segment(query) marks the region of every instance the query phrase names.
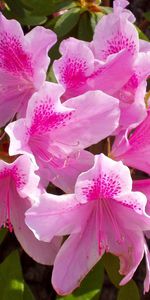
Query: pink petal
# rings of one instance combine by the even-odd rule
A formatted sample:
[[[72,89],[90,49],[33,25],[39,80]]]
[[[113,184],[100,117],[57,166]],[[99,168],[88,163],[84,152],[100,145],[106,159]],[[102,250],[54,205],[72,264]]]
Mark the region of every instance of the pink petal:
[[[96,228],[96,220],[94,212],[90,216],[88,220],[88,226],[85,226],[79,234],[74,234],[70,237],[67,240],[63,245],[57,256],[55,261],[54,266],[52,277],[52,283],[54,287],[58,294],[63,295],[69,294],[76,288],[80,285],[80,283],[86,275],[98,261],[100,257],[97,240],[95,226]]]
[[[0,226],[5,225],[11,232],[13,228],[17,238],[26,252],[34,259],[40,263],[47,264],[53,264],[56,255],[60,247],[61,243],[61,239],[57,238],[53,239],[49,244],[43,242],[39,242],[34,236],[25,223],[24,216],[26,210],[30,208],[34,203],[38,202],[39,192],[38,185],[39,181],[39,177],[34,173],[35,169],[30,160],[28,156],[20,156],[13,163],[9,164],[0,160],[0,182],[1,190],[0,188],[1,199],[0,208],[1,206],[0,222]]]
[[[40,162],[39,161],[40,169],[39,173],[41,177],[42,182],[43,180],[47,183],[42,183],[46,186],[50,180],[50,182],[51,182],[67,193],[71,193],[74,192],[74,188],[77,178],[80,173],[88,170],[93,165],[94,161],[94,155],[87,151],[82,150],[82,151],[76,153],[70,156],[64,161],[60,162],[58,160],[58,165],[62,166],[60,167],[55,166],[51,163],[52,164],[44,163],[40,164]]]
[[[44,82],[46,78],[46,73],[48,66],[50,62],[50,59],[48,55],[48,51],[53,47],[57,40],[56,34],[52,31],[41,26],[36,26],[38,27],[33,28],[29,33],[25,35],[25,38],[26,46],[32,57],[32,65],[34,69],[34,73],[33,80],[35,88],[38,89],[41,87]]]
[[[62,127],[52,133],[52,137],[55,142],[59,147],[63,148],[66,153],[74,152],[87,147],[103,139],[112,133],[115,128],[117,127],[118,123],[119,112],[118,105],[118,100],[112,97],[107,95],[100,91],[91,91],[93,92],[88,92],[78,97],[67,100],[64,104],[66,108],[75,110],[72,114],[67,126]],[[86,129],[86,134],[84,133]],[[107,126],[104,125],[107,124]]]
[[[126,50],[122,50],[116,55],[112,56],[101,66],[90,76],[89,77],[87,82],[89,86],[89,90],[99,89],[108,94],[113,95],[120,90],[129,79],[133,73],[133,58],[131,54]],[[126,64],[124,64],[124,61],[126,61]],[[124,76],[121,75],[124,74]]]
[[[46,193],[41,196],[39,205],[34,206],[26,212],[26,223],[30,229],[34,232],[35,236],[40,240],[47,242],[51,241],[54,236],[69,235],[67,234],[79,232],[82,224],[87,216],[88,210],[84,213],[84,208],[80,206],[79,202],[76,200],[73,194],[64,195],[58,196]]]
[[[125,166],[124,166],[122,162],[116,162],[107,157],[103,154],[95,155],[95,163],[93,167],[88,171],[79,175],[75,188],[76,196],[80,202],[85,202],[97,199],[103,195],[103,197],[113,197],[114,199],[118,196],[131,191],[132,186],[132,182],[129,169]],[[102,186],[101,184],[102,181]]]
[[[148,114],[147,116],[144,120],[134,131],[128,138],[128,131],[124,134],[120,134],[120,138],[117,139],[113,147],[112,155],[116,158],[114,159],[120,160],[121,159],[125,164],[129,166],[143,171],[147,173],[150,173],[149,154],[150,152],[149,139],[150,117],[150,113],[148,110]]]
[[[32,232],[27,226],[25,223],[25,218],[24,213],[25,215],[26,210],[30,208],[32,204],[30,198],[26,198],[24,199],[19,196],[16,192],[16,190],[11,190],[11,204],[12,202],[11,209],[11,220],[14,230],[14,232],[18,240],[25,251],[30,256],[35,260],[40,263],[48,265],[52,265],[54,262],[54,260],[59,249],[61,245],[62,239],[60,238],[55,238],[49,243],[42,242],[36,239],[36,238]]]
[[[70,39],[65,40],[61,43],[60,50],[62,57],[58,60],[54,62],[54,72],[57,79],[64,87],[66,89],[65,98],[73,97],[83,93],[87,91],[88,87],[86,83],[87,78],[94,70],[94,57],[92,52],[89,48],[86,43],[83,43],[82,41],[72,38],[68,38]]]
[[[149,292],[150,288],[150,253],[146,244],[145,242],[145,250],[146,266],[146,276],[144,282],[144,293]]]
[[[93,40],[96,58],[100,59],[101,60],[106,60],[110,55],[115,54],[119,52],[124,49],[128,49],[127,50],[134,58],[137,54],[139,50],[139,40],[137,31],[133,24],[129,22],[125,15],[123,14],[119,14],[117,15],[112,13],[107,16],[104,16],[97,25],[95,31],[94,37]]]
[[[118,100],[99,91],[89,92],[80,96],[68,100],[62,105],[58,97],[62,92],[62,87],[59,85],[50,83],[46,83],[42,88],[39,93],[35,93],[29,103],[26,120],[21,121],[23,125],[23,131],[19,135],[17,129],[20,123],[15,122],[7,126],[6,131],[10,137],[10,154],[23,153],[29,152],[34,154],[36,159],[46,162],[60,161],[61,159],[66,160],[68,155],[75,153],[93,144],[98,142],[111,134],[118,125],[119,113],[118,104]]]
[[[20,25],[17,21],[13,20],[8,20],[0,13],[0,77],[1,81],[0,96],[1,100],[0,105],[1,117],[2,115],[0,126],[5,125],[17,112],[19,115],[25,115],[27,104],[31,96],[36,90],[40,88],[44,81],[46,76],[46,71],[48,67],[49,62],[48,53],[49,48],[54,44],[56,40],[56,36],[52,31],[38,27],[34,29],[28,34],[24,36],[22,29]],[[7,111],[8,104],[9,106],[9,114]],[[40,44],[39,36],[42,41]]]

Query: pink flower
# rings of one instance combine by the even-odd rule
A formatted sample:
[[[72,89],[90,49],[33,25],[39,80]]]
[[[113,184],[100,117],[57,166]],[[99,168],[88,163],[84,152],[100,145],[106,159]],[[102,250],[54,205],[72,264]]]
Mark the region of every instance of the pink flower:
[[[150,173],[150,164],[149,160],[150,154],[150,137],[149,133],[150,129],[150,110],[148,110],[148,114],[147,116],[142,123],[135,128],[136,125],[131,126],[131,128],[129,127],[127,131],[124,133],[120,133],[116,139],[112,149],[112,157],[117,160],[122,160],[125,165],[141,170],[147,173]]]
[[[133,183],[133,190],[135,191],[139,191],[145,194],[147,198],[146,210],[147,214],[149,214],[150,216],[150,179],[144,179],[142,180],[134,180]]]
[[[10,119],[14,117],[16,113],[20,116],[24,116],[25,114],[28,101],[32,94],[40,88],[44,82],[46,77],[46,73],[49,63],[48,50],[53,46],[56,41],[56,35],[52,31],[39,26],[34,28],[34,29],[24,36],[24,34],[20,25],[16,20],[7,20],[0,12],[0,83],[1,81],[0,90],[0,126],[4,126]]]
[[[62,295],[70,293],[77,287],[85,276],[103,255],[105,251],[112,253],[120,258],[120,273],[125,276],[120,283],[122,285],[128,282],[132,277],[137,267],[143,258],[145,243],[142,230],[147,230],[150,226],[150,218],[145,212],[146,199],[145,195],[139,192],[132,192],[132,181],[129,169],[120,162],[115,162],[102,154],[95,157],[95,163],[93,167],[86,172],[80,174],[76,182],[74,194],[59,196],[46,193],[42,195],[40,203],[27,211],[26,216],[26,222],[33,231],[38,239],[48,242],[53,236],[70,234],[70,237],[65,241],[56,258],[54,265],[52,280],[53,285],[57,292]]]
[[[57,81],[63,85],[66,91],[60,100],[64,101],[70,97],[80,95],[90,90],[101,90],[106,93],[112,95],[120,100],[120,107],[121,111],[118,132],[126,128],[133,123],[140,123],[146,116],[146,109],[144,99],[147,83],[146,81],[150,73],[150,52],[148,52],[148,46],[142,44],[138,37],[138,33],[135,27],[132,23],[135,19],[131,12],[124,8],[129,3],[126,1],[114,1],[114,9],[113,13],[103,17],[97,25],[95,29],[93,40],[91,43],[84,42],[73,38],[66,39],[61,43],[60,48],[61,58],[55,61],[53,65],[54,71]]]
[[[13,230],[18,240],[24,249],[32,258],[40,263],[47,264],[53,264],[54,259],[59,249],[61,242],[61,238],[54,238],[51,243],[47,243],[41,242],[36,239],[33,234],[26,225],[24,220],[25,216],[24,215],[26,210],[30,208],[34,203],[38,202],[39,196],[39,192],[38,188],[39,178],[34,172],[36,170],[28,156],[23,155],[16,159],[13,163],[9,164],[1,160],[0,161],[0,200],[1,198],[0,207],[0,226],[5,226],[11,231]]]
[[[149,216],[150,214],[150,179],[145,179],[141,180],[134,180],[133,183],[133,190],[135,191],[139,191],[145,194],[147,198],[146,211]],[[145,249],[146,267],[146,277],[144,283],[144,292],[148,292],[150,289],[150,253],[145,240]],[[145,234],[148,239],[150,239],[150,231],[146,231]]]
[[[88,92],[75,98],[70,99],[63,104],[59,100],[64,91],[62,86],[52,83],[46,83],[39,92],[34,94],[28,105],[26,117],[10,124],[5,128],[10,137],[10,146],[9,151],[10,155],[25,153],[32,154],[32,158],[36,160],[36,162],[40,168],[40,173],[42,178],[46,178],[67,192],[72,192],[71,183],[73,188],[77,177],[81,172],[89,169],[93,163],[93,157],[91,153],[82,150],[93,144],[98,142],[111,134],[118,125],[119,113],[118,100],[99,91]]]
[[[111,95],[118,91],[129,79],[132,74],[133,70],[133,59],[131,54],[127,51],[122,51],[116,55],[106,62],[102,61],[98,58],[99,59],[95,58],[94,54],[91,49],[90,44],[73,38],[68,39],[63,41],[60,46],[60,50],[62,57],[54,62],[54,72],[58,82],[64,86],[65,90],[62,100],[66,100],[70,97],[72,97],[83,94],[85,92],[90,90],[94,90],[98,89]],[[126,61],[126,64],[123,62]],[[124,76],[121,75],[124,74]]]

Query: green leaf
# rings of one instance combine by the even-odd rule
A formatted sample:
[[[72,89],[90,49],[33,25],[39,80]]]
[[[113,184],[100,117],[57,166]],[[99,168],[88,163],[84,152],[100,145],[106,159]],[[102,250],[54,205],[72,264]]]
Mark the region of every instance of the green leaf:
[[[0,231],[0,243],[2,243],[7,233],[8,232],[6,228],[1,228]]]
[[[92,27],[90,21],[90,17],[89,12],[86,12],[82,14],[80,18],[78,29],[78,37],[79,39],[87,41],[91,41],[93,36],[93,32]]]
[[[136,284],[132,279],[129,283],[124,286],[121,287],[118,292],[117,300],[125,300],[129,299],[136,300],[140,300],[140,296],[138,288]]]
[[[108,14],[112,12],[114,10],[110,7],[108,7],[100,6],[100,8],[102,12],[103,13]]]
[[[144,12],[145,19],[149,21],[150,21],[150,11],[149,11],[145,13]]]
[[[94,33],[94,31],[96,26],[99,21],[104,15],[103,13],[99,12],[97,13],[91,13],[91,19],[90,17],[91,26]]]
[[[107,272],[109,278],[112,283],[118,288],[119,286],[120,280],[121,282],[122,277],[119,273],[119,259],[111,254],[109,253],[108,253],[103,256],[102,261]]]
[[[57,33],[58,37],[63,37],[73,29],[77,23],[78,23],[81,11],[81,9],[79,8],[75,8],[71,9],[67,12],[60,16],[56,23],[55,22],[54,31]]]
[[[139,27],[135,26],[138,32],[140,40],[141,39],[147,41],[149,41],[149,38],[141,31]]]
[[[76,296],[73,294],[63,297],[58,297],[57,300],[98,300],[99,298],[99,292],[98,290],[96,291],[92,291],[82,295],[78,296]]]
[[[21,1],[25,6],[26,8],[31,9],[34,15],[41,16],[47,16],[56,12],[60,10],[74,8],[72,7],[76,7],[76,3],[75,1],[67,0],[64,1],[60,0],[21,0]]]
[[[19,255],[17,251],[14,251],[8,256],[2,264],[0,264],[0,286],[1,300],[23,300],[24,284],[23,280],[21,267],[19,257]]]
[[[101,292],[104,278],[104,270],[102,262],[101,261],[96,264],[96,265],[88,274],[82,282],[80,287],[74,291],[74,293],[65,297],[61,298],[61,300],[98,300]]]
[[[15,2],[11,0],[6,0],[7,6],[8,4],[9,9],[5,9],[4,13],[7,18],[9,19],[13,18],[17,20],[23,25],[32,25],[32,26],[36,25],[40,25],[46,22],[47,18],[43,16],[36,16],[32,15],[32,12],[26,9],[21,2],[21,0],[18,0]]]
[[[35,299],[30,289],[26,283],[24,283],[24,287],[23,300],[35,300]]]
[[[88,274],[82,282],[80,287],[73,293],[76,295],[81,295],[85,293],[89,292],[93,290],[101,290],[103,284],[104,276],[104,269],[103,264],[100,260],[96,265]]]

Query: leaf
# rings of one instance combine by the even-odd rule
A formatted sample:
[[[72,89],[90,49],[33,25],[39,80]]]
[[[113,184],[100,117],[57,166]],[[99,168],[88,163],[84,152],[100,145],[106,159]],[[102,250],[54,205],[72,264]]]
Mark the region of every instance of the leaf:
[[[99,261],[95,266],[88,274],[82,282],[80,287],[73,293],[76,295],[81,295],[85,293],[89,292],[93,290],[101,290],[103,284],[104,276],[104,269],[103,265],[101,261]]]
[[[87,41],[91,41],[93,36],[93,32],[92,27],[90,21],[90,17],[89,12],[86,12],[82,14],[80,18],[78,29],[78,37],[79,39]]]
[[[98,300],[99,298],[99,292],[98,290],[96,291],[92,291],[82,295],[78,296],[76,296],[73,294],[63,297],[58,297],[57,300]]]
[[[78,23],[81,11],[81,9],[79,8],[75,8],[71,9],[67,12],[60,16],[56,23],[55,22],[54,30],[58,36],[59,37],[63,37],[73,29],[77,23]]]
[[[113,9],[110,7],[100,6],[102,13],[103,13],[107,14],[112,13]]]
[[[35,299],[30,289],[26,283],[24,283],[24,287],[23,300],[35,300]]]
[[[7,229],[5,228],[1,228],[0,231],[0,243],[2,243],[7,233]]]
[[[141,39],[147,41],[149,41],[149,38],[141,31],[139,27],[135,26],[138,32],[140,40]]]
[[[107,272],[109,278],[112,283],[118,288],[119,286],[120,280],[121,282],[122,277],[119,273],[119,259],[111,254],[109,253],[108,253],[103,256],[102,261]]]
[[[16,2],[11,0],[6,0],[7,6],[8,4],[9,9],[5,9],[4,13],[7,18],[9,19],[13,18],[17,20],[23,25],[32,25],[32,26],[36,25],[40,25],[46,22],[47,18],[42,16],[36,16],[32,15],[32,12],[26,9],[21,2],[21,0],[17,0]]]
[[[150,21],[150,11],[149,11],[145,13],[144,12],[145,19],[149,21]]]
[[[39,16],[49,16],[49,15],[54,13],[60,10],[67,9],[69,9],[77,6],[78,5],[74,2],[76,1],[66,0],[65,1],[59,0],[21,0],[21,1],[25,6],[26,8],[31,9],[34,15]]]
[[[104,277],[104,270],[103,265],[101,261],[99,261],[96,265],[88,274],[82,282],[80,287],[74,291],[74,293],[65,297],[61,297],[61,300],[98,300],[100,295],[103,283]],[[58,297],[57,299],[59,299]]]
[[[138,288],[136,284],[132,279],[129,283],[124,286],[120,287],[117,298],[117,300],[125,300],[129,299],[136,300],[140,300],[140,296]]]
[[[97,13],[91,13],[91,19],[90,17],[91,26],[94,33],[95,28],[97,24],[104,15],[103,13],[99,12]]]
[[[23,280],[21,267],[19,257],[19,255],[17,251],[14,251],[8,256],[2,264],[0,264],[0,286],[1,300],[23,300],[24,284]]]

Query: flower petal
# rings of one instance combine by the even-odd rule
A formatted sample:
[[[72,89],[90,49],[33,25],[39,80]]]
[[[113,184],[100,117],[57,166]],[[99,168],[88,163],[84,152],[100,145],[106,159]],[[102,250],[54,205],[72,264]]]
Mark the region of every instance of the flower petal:
[[[58,254],[55,261],[54,266],[52,277],[52,283],[54,287],[58,294],[63,295],[69,294],[76,288],[80,285],[80,283],[86,275],[99,260],[101,256],[100,257],[98,246],[95,227],[96,227],[96,220],[94,212],[90,216],[88,220],[88,226],[85,226],[79,234],[74,234],[65,241]]]

